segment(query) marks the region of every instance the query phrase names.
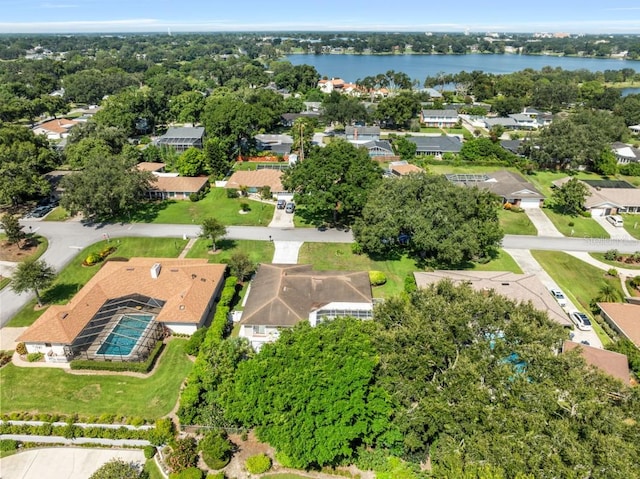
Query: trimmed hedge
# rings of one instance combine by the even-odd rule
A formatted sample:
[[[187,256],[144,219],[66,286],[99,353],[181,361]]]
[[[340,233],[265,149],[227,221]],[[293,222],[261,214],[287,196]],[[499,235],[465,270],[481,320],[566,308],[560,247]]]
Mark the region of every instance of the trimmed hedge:
[[[54,426],[50,423],[46,423],[42,425],[14,424],[2,423],[0,426],[0,434],[40,435],[41,436],[61,436],[67,438],[79,437],[109,439],[126,439],[147,440],[149,435],[152,430],[134,430],[122,427],[116,429],[110,428],[104,428],[96,426],[84,427],[84,428],[71,423],[66,425]]]
[[[267,472],[271,467],[272,463],[270,458],[264,454],[260,454],[258,455],[252,456],[247,459],[245,465],[248,472],[252,474],[261,474]]]
[[[379,271],[371,270],[373,271],[369,271],[369,276],[370,282],[372,286],[378,286],[383,285],[387,282],[387,278],[383,272]]]
[[[70,361],[70,368],[77,370],[96,370],[119,371],[127,371],[143,373],[149,372],[153,367],[157,358],[163,349],[164,344],[162,341],[158,341],[154,347],[146,361],[142,362],[120,362],[114,361],[110,362],[106,361],[84,360],[79,359]]]
[[[4,439],[0,440],[0,451],[4,452],[13,451],[17,449],[19,444],[19,442],[15,440],[9,439]]]

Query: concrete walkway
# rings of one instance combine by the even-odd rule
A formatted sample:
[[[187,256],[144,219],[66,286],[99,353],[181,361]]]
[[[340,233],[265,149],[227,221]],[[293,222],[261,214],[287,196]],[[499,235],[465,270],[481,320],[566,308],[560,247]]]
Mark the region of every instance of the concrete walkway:
[[[100,467],[111,459],[118,458],[128,462],[135,462],[141,465],[145,462],[143,450],[83,448],[63,447],[31,449],[0,459],[0,478],[5,479],[87,479]]]
[[[297,241],[274,241],[275,251],[272,263],[277,264],[297,264],[299,251],[304,242]]]
[[[191,238],[185,246],[178,257],[180,259],[181,259],[185,258],[197,240],[197,238]]]
[[[527,215],[536,228],[538,236],[553,237],[561,237],[565,236],[561,234],[541,208],[525,208],[524,210]]]
[[[16,342],[17,338],[28,328],[24,327],[5,327],[0,329],[0,350],[6,351],[10,351],[15,350]]]
[[[533,274],[544,284],[547,289],[557,288],[560,289],[553,279],[542,267],[531,254],[529,250],[505,250],[518,264],[524,273]],[[602,344],[595,331],[584,331],[574,328],[572,332],[573,335],[572,340],[578,342],[587,341],[592,347],[603,348]],[[579,310],[574,304],[568,296],[567,298],[568,305],[562,308],[567,312]]]
[[[604,217],[592,217],[596,222],[601,225],[604,230],[610,235],[611,239],[626,240],[634,240],[635,238],[622,227],[616,227],[613,225]]]
[[[592,257],[589,253],[585,252],[567,251],[563,251],[583,261],[604,271],[607,271],[613,268],[617,270],[619,274],[628,277],[634,277],[640,275],[640,269],[634,269],[622,268],[604,263]]]
[[[7,277],[11,277],[15,268],[16,268],[19,263],[15,262],[5,261],[0,261],[0,276]]]

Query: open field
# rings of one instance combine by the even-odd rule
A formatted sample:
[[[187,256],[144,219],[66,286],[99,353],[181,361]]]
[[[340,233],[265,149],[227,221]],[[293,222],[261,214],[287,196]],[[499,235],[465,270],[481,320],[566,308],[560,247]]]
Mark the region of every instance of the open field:
[[[99,270],[101,263],[90,267],[82,267],[82,261],[91,253],[98,253],[109,245],[114,245],[118,248],[112,257],[177,257],[186,244],[186,240],[167,238],[122,238],[115,240],[98,242],[84,249],[59,273],[51,287],[42,293],[44,304],[65,304]],[[34,310],[36,303],[35,299],[28,303],[6,325],[10,327],[16,327],[27,326],[33,323],[46,309]]]
[[[346,244],[305,243],[301,248],[298,263],[303,264],[312,264],[315,270],[342,270],[367,271],[376,270],[381,271],[387,276],[387,283],[373,288],[373,297],[387,297],[402,292],[404,288],[404,280],[406,276],[422,269],[417,267],[415,261],[405,256],[394,260],[374,260],[365,255],[356,255],[352,253],[350,245]],[[480,271],[510,271],[521,273],[520,269],[512,258],[501,249],[497,258],[485,264],[473,263],[468,264],[464,269],[472,269]]]
[[[531,251],[534,257],[570,299],[583,310],[590,313],[590,303],[593,298],[597,297],[603,284],[608,283],[612,285],[622,298],[622,291],[619,279],[609,276],[603,271],[563,252],[545,251]],[[598,324],[593,322],[594,328],[604,345],[611,341]]]
[[[60,369],[48,368],[19,368],[10,363],[0,370],[0,409],[3,414],[24,411],[41,413],[92,416],[107,414],[144,418],[150,420],[161,417],[169,413],[176,403],[179,394],[180,386],[192,367],[192,363],[184,352],[185,339],[173,339],[168,344],[151,375],[145,378],[134,377],[125,375],[77,374],[70,374]]]

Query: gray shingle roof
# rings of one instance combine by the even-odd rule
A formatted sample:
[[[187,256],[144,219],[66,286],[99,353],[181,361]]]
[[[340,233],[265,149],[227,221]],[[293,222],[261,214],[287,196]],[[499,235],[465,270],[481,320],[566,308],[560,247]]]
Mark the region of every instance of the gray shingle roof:
[[[442,135],[440,136],[408,137],[407,140],[416,144],[417,149],[416,150],[417,153],[427,153],[444,152],[457,153],[461,151],[462,144],[459,138],[455,136],[446,136]]]

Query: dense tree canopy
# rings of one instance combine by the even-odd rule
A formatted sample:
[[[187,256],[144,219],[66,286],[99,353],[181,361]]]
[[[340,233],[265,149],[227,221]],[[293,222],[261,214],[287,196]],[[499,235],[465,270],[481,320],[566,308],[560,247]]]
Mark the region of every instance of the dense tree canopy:
[[[381,169],[369,157],[366,149],[359,148],[343,140],[335,140],[325,147],[313,149],[304,160],[285,172],[282,184],[289,190],[295,192],[295,199],[298,204],[304,206],[307,214],[319,223],[326,221],[334,223],[340,221],[349,224],[359,215],[366,202],[368,192],[381,181]]]
[[[576,215],[581,213],[584,209],[585,201],[587,197],[590,193],[586,185],[576,178],[571,178],[571,179],[558,188],[554,189],[552,196],[555,206],[561,210],[566,214]]]
[[[234,379],[233,388],[225,399],[225,410],[228,417],[247,426],[255,426],[260,439],[268,442],[289,458],[293,466],[304,467],[335,464],[344,459],[349,459],[358,445],[372,445],[396,438],[389,432],[390,405],[385,394],[373,384],[378,364],[378,358],[372,343],[375,324],[351,319],[338,319],[312,328],[306,321],[291,330],[284,330],[278,342],[264,346],[254,358],[240,364]]]
[[[466,188],[452,184],[445,177],[420,174],[397,179],[387,179],[371,193],[359,219],[355,222],[353,230],[356,239],[366,252],[379,255],[408,253],[418,258],[439,265],[455,266],[474,259],[490,256],[498,246],[503,235],[498,222],[497,212],[499,201],[493,194],[474,188]]]

